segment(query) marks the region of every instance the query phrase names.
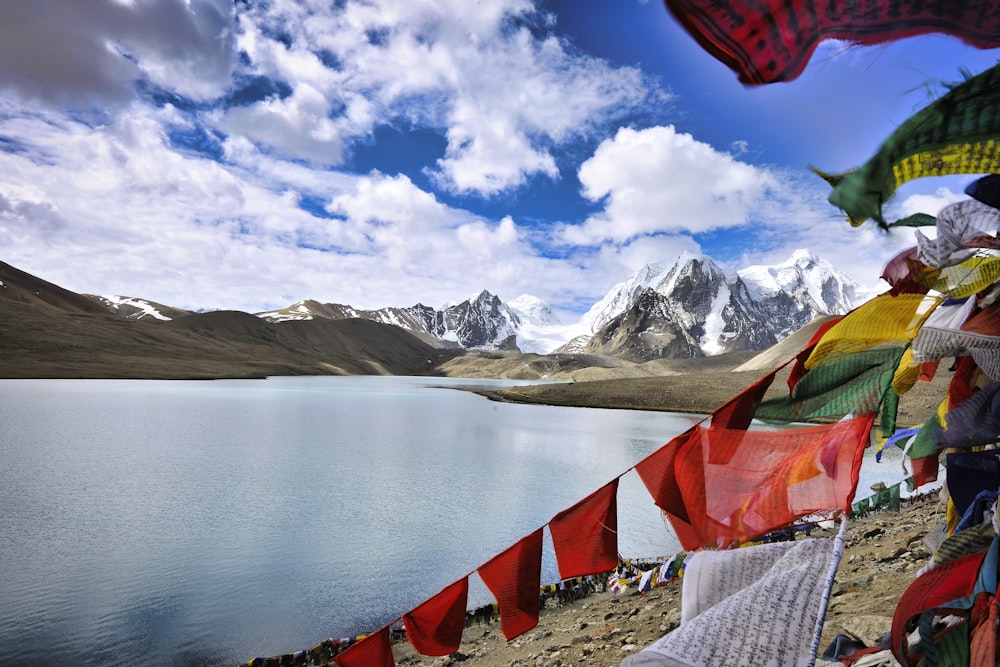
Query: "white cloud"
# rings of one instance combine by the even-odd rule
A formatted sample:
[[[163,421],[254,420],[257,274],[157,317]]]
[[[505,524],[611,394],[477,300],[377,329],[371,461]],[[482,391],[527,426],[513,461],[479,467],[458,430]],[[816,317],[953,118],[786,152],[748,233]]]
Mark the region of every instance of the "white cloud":
[[[510,216],[493,221],[445,205],[403,176],[353,176],[320,171],[265,155],[246,142],[234,141],[226,146],[231,165],[171,149],[163,125],[176,119],[171,108],[155,111],[136,104],[110,124],[96,128],[52,114],[0,119],[0,135],[19,145],[17,152],[0,152],[0,242],[6,262],[78,292],[138,296],[177,307],[267,310],[308,297],[371,308],[422,302],[438,305],[485,288],[511,296],[538,290],[539,282],[561,283],[567,275],[579,283],[582,273],[564,262],[539,257]],[[327,209],[329,217],[317,217],[300,207],[305,197]]]
[[[660,233],[695,233],[747,224],[755,210],[761,206],[770,189],[778,186],[775,178],[767,171],[736,160],[729,154],[722,153],[671,126],[640,130],[621,128],[614,138],[605,140],[579,170],[584,195],[591,200],[604,202],[604,210],[578,226],[565,226],[562,237],[567,243],[599,244],[607,240],[620,243],[639,236]]]
[[[899,217],[904,217],[919,213],[936,216],[941,209],[950,204],[969,199],[968,195],[953,192],[949,187],[937,188],[933,193],[919,193],[906,196],[899,202],[896,208]]]
[[[330,10],[328,3],[275,2],[242,15],[240,46],[250,56],[254,71],[290,84],[296,90],[306,83],[325,98],[329,116],[335,119],[328,139],[346,145],[365,138],[380,124],[416,122],[434,127],[447,137],[447,151],[438,161],[435,176],[439,186],[452,192],[491,195],[520,186],[535,174],[554,179],[559,175],[551,147],[587,134],[614,115],[639,104],[647,94],[646,83],[638,69],[613,67],[604,61],[572,52],[564,42],[554,36],[538,37],[517,22],[544,21],[527,1],[494,0],[472,4],[463,1],[403,2],[385,0],[367,3],[350,3],[341,11]],[[267,115],[269,127],[281,126],[284,131],[253,134],[256,139],[287,155],[315,159],[305,125],[299,122],[296,105],[260,102],[255,109],[229,111],[229,128]]]
[[[276,148],[278,153],[286,157],[305,159],[320,165],[337,165],[343,161],[344,148],[341,128],[330,117],[331,110],[328,100],[309,84],[299,84],[287,99],[271,98],[250,106],[233,108],[217,120],[217,126],[222,130],[257,143]]]
[[[93,0],[32,0],[28,2],[0,2],[0,89],[14,90],[26,96],[75,105],[110,99],[127,100],[134,96],[134,82],[142,78],[196,99],[214,98],[228,85],[233,58],[234,26],[232,3],[226,0],[135,0],[127,4]]]

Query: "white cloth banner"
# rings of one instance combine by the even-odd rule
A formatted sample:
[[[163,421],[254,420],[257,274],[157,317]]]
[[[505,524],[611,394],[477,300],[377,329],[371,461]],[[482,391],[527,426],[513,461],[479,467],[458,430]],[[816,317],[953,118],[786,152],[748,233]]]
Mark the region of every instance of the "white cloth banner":
[[[966,247],[967,242],[979,235],[988,235],[995,236],[1000,229],[1000,211],[973,199],[968,199],[947,206],[938,211],[936,227],[936,239],[930,239],[918,230],[914,232],[917,243],[919,259],[930,267],[940,268],[959,263],[975,254],[975,250]]]
[[[805,667],[814,663],[811,645],[835,548],[834,539],[814,539],[795,542],[784,542],[724,551],[700,551],[690,556],[687,562],[682,585],[682,619],[680,627],[623,661],[621,667],[731,667],[735,665],[752,665],[756,667]]]

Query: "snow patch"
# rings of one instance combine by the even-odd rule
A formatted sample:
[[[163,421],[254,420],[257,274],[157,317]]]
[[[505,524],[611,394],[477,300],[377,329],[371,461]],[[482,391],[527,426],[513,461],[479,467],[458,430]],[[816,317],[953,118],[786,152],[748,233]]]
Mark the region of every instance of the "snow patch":
[[[705,333],[699,341],[699,345],[707,356],[712,356],[720,354],[726,351],[723,342],[723,332],[727,324],[723,317],[724,308],[729,302],[731,294],[728,286],[723,282],[713,302],[710,311],[706,317],[704,324]]]
[[[134,308],[140,313],[137,315],[128,315],[138,320],[148,316],[161,321],[168,321],[172,319],[164,315],[150,303],[140,299],[112,295],[108,296],[106,295],[100,297],[110,304],[119,308],[123,306]]]

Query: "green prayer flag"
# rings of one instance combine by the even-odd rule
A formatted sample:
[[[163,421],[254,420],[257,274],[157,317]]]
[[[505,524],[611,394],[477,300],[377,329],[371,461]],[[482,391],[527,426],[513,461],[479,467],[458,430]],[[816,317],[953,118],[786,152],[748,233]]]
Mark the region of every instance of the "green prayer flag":
[[[917,433],[911,446],[909,452],[910,458],[924,458],[930,456],[937,455],[939,444],[937,438],[937,433],[941,427],[940,421],[936,413],[932,417],[927,420]]]
[[[948,93],[909,118],[892,133],[868,161],[855,171],[833,176],[815,170],[835,187],[828,200],[846,212],[852,225],[858,226],[870,218],[886,229],[888,226],[882,215],[882,206],[893,196],[900,185],[915,178],[956,174],[980,174],[1000,172],[1000,64],[952,88]]]
[[[896,422],[900,397],[896,390],[890,386],[885,392],[880,419],[880,430],[882,437],[888,438],[896,431]]]
[[[876,413],[891,388],[891,382],[902,355],[906,348],[897,346],[882,346],[823,361],[806,373],[788,396],[784,396],[764,401],[758,407],[754,415],[759,419],[784,423],[825,418],[838,418],[850,414]]]
[[[865,498],[852,504],[852,516],[858,516],[867,513],[869,509],[869,499]]]

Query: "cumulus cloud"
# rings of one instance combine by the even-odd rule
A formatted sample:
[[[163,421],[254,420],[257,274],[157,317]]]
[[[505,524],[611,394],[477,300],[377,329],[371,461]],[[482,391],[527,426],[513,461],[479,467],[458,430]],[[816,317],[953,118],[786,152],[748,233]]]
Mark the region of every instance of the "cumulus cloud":
[[[250,106],[232,108],[218,120],[217,127],[226,132],[276,149],[279,154],[287,157],[305,159],[319,165],[337,165],[342,163],[344,150],[343,133],[340,125],[330,118],[331,109],[328,100],[309,84],[299,84],[290,97],[283,99],[271,98]]]
[[[569,243],[599,244],[608,241],[620,243],[639,236],[661,233],[695,233],[746,224],[772,188],[778,186],[775,178],[767,171],[736,160],[729,154],[720,152],[671,126],[661,126],[640,130],[621,128],[613,138],[605,140],[579,170],[584,195],[591,200],[604,202],[603,210],[580,225],[563,227],[562,238]]]
[[[0,2],[0,89],[13,90],[27,96],[64,104],[88,104],[110,99],[127,100],[134,95],[136,81],[144,80],[199,100],[217,96],[228,84],[234,56],[234,19],[232,3],[226,0],[133,0],[129,2],[100,0],[33,0],[29,2]]]
[[[346,145],[364,139],[380,124],[414,122],[434,127],[447,138],[447,149],[432,172],[439,187],[455,193],[488,196],[520,186],[535,175],[556,179],[558,171],[551,147],[585,135],[642,102],[649,90],[640,70],[610,66],[607,62],[575,52],[564,41],[552,35],[538,35],[550,23],[524,0],[493,0],[473,4],[459,1],[401,3],[383,0],[331,9],[328,3],[279,1],[258,6],[240,16],[240,49],[249,57],[253,71],[298,88],[306,84],[324,98],[326,111],[333,120],[326,140]],[[272,131],[255,133],[256,139],[285,154],[312,160],[317,156],[307,148],[312,140],[299,118],[297,104],[268,101],[257,102],[256,109],[230,109],[222,128],[266,123]]]
[[[136,104],[108,125],[95,128],[55,113],[0,119],[0,135],[19,146],[19,151],[0,151],[0,241],[7,262],[76,291],[91,293],[123,293],[186,308],[234,308],[252,311],[281,307],[307,297],[371,308],[424,301],[436,305],[487,288],[514,296],[537,288],[539,280],[559,272],[564,262],[540,258],[511,216],[493,220],[445,205],[404,176],[330,174],[259,152],[247,141],[228,144],[226,163],[172,150],[164,128],[177,120],[174,109],[155,110]]]

